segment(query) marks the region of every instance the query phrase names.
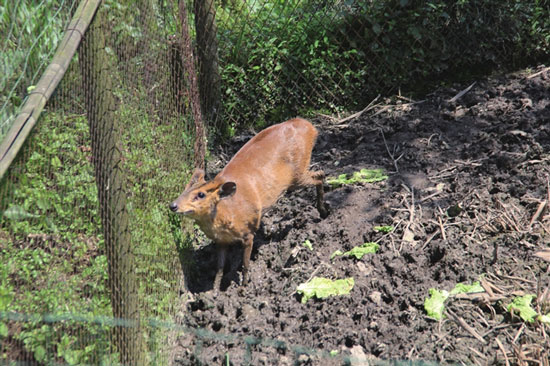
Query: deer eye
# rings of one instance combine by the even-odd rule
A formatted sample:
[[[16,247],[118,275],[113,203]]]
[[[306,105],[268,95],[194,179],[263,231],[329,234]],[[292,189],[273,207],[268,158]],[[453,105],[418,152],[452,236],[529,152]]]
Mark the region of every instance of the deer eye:
[[[205,198],[205,193],[203,192],[199,192],[197,195],[197,197],[201,199]]]

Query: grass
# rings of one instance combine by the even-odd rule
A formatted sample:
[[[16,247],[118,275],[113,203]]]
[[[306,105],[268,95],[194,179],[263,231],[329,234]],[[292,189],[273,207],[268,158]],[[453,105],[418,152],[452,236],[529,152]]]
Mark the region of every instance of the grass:
[[[17,1],[3,0],[0,4],[0,61],[0,90],[4,90],[0,96],[0,141],[8,130],[17,113],[29,89],[38,79],[53,55],[61,38],[65,25],[68,21],[71,10],[77,6],[79,2],[72,0],[57,0]]]
[[[16,352],[29,352],[36,362],[48,365],[62,360],[66,364],[111,362],[116,359],[116,351],[112,347],[112,326],[98,320],[112,317],[108,281],[109,266],[102,235],[99,206],[87,120],[85,116],[58,112],[45,112],[19,157],[0,184],[1,214],[0,239],[0,313],[23,314],[24,320],[0,316],[0,360],[10,360]],[[143,321],[153,318],[171,322],[181,272],[175,241],[184,246],[189,245],[188,235],[180,220],[170,216],[167,203],[180,193],[187,170],[182,160],[189,152],[180,126],[184,121],[160,123],[138,106],[140,94],[123,96],[127,102],[116,113],[119,120],[125,127],[121,136],[122,161],[126,175],[127,206],[133,253],[135,258],[134,273],[137,277],[140,314]],[[142,328],[151,360],[160,364],[165,362],[164,350],[168,332],[153,328]]]

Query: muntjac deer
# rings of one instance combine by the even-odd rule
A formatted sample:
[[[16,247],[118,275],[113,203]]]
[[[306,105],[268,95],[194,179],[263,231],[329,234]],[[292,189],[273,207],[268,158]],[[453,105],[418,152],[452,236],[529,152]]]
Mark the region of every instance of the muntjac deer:
[[[170,206],[171,211],[181,213],[194,219],[206,236],[216,243],[218,255],[217,272],[214,282],[214,289],[219,289],[222,277],[228,245],[240,243],[244,246],[243,263],[243,284],[248,284],[248,270],[254,235],[260,225],[262,212],[272,205],[289,188],[315,185],[317,192],[317,208],[322,218],[326,217],[328,213],[323,200],[323,187],[324,173],[320,171],[310,171],[309,166],[313,147],[318,133],[311,123],[301,118],[296,118],[264,129],[245,144],[215,178],[209,181],[204,180],[204,171],[196,169],[184,191]]]

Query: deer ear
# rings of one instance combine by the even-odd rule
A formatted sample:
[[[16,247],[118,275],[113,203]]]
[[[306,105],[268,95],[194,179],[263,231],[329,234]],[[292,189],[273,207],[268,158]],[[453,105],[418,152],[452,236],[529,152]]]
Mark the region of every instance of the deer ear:
[[[236,190],[236,183],[232,182],[227,182],[220,186],[218,193],[221,200],[222,199],[228,198],[235,194]]]
[[[205,173],[204,170],[197,168],[194,172],[190,180],[186,186],[185,189],[186,190],[198,183],[202,183],[206,182],[204,180]]]

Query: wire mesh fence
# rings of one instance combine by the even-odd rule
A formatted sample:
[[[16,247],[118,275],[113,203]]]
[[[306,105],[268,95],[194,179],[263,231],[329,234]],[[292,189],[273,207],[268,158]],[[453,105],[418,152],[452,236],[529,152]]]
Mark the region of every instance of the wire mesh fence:
[[[74,363],[97,364],[167,364],[170,332],[148,326],[150,319],[174,319],[182,271],[175,243],[185,244],[186,234],[178,220],[168,218],[167,197],[178,193],[193,159],[193,132],[191,119],[177,106],[185,104],[186,94],[178,100],[170,96],[176,80],[171,72],[173,57],[168,46],[168,30],[148,6],[154,5],[148,1],[123,5],[114,2],[82,1],[74,25],[93,15],[93,21],[87,30],[60,83],[46,104],[38,122],[3,178],[1,189],[1,285],[0,356],[7,362],[22,361],[39,364]],[[45,75],[27,100],[24,109],[31,105],[33,93],[42,96],[42,84],[50,85],[56,77]],[[21,130],[8,134],[15,141]],[[111,319],[121,319],[121,325]]]
[[[549,56],[549,10],[539,1],[524,2],[487,0],[435,3],[407,1],[234,1],[116,1],[21,0],[2,2],[0,30],[3,45],[0,114],[3,163],[7,169],[0,183],[0,364],[166,364],[179,357],[170,350],[175,336],[181,332],[210,341],[225,341],[218,335],[178,326],[177,315],[188,269],[186,251],[193,240],[189,226],[167,213],[168,199],[176,197],[193,167],[204,164],[206,128],[209,136],[229,136],[238,128],[261,127],[298,114],[326,113],[333,114],[364,108],[376,94],[438,86],[442,78],[461,77],[506,66],[515,67]],[[82,39],[66,70],[55,67],[56,77],[64,75],[53,93],[45,93],[38,81],[60,43],[64,30]],[[297,363],[301,355],[314,352],[274,341],[251,339],[238,341],[243,350],[242,363],[251,363],[252,350],[261,347],[288,349]],[[35,95],[46,104],[37,109],[32,104],[20,128],[13,129],[19,109]],[[324,364],[347,364],[351,361],[320,353],[316,357]],[[11,163],[7,162],[6,153],[17,144],[23,144]],[[178,362],[182,364],[200,363],[200,349],[190,351],[195,361]],[[85,17],[93,18],[89,27],[79,28]],[[26,141],[20,137],[35,124]],[[76,6],[90,10],[79,13]],[[44,76],[46,85],[54,79]]]

